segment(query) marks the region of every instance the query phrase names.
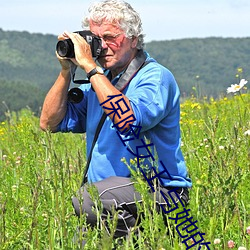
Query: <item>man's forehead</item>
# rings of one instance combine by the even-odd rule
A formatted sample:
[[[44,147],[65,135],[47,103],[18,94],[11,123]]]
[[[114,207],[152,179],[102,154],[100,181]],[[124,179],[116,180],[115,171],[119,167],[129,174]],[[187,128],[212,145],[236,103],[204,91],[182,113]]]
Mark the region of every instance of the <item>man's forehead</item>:
[[[118,30],[120,31],[121,29],[118,22],[111,22],[104,19],[100,22],[95,22],[92,20],[90,20],[89,25],[90,23],[90,28],[92,28],[98,30]]]

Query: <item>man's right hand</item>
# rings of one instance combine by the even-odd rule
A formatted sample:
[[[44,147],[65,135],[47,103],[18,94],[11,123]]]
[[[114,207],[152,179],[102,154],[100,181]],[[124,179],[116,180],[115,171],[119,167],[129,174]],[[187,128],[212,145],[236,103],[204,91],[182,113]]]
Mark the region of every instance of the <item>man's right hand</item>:
[[[56,55],[61,65],[62,69],[62,71],[68,71],[66,70],[70,71],[72,69],[76,70],[75,69],[78,65],[77,61],[73,58],[60,57],[56,51]],[[64,34],[62,34],[58,36],[58,40],[64,40],[69,38]]]

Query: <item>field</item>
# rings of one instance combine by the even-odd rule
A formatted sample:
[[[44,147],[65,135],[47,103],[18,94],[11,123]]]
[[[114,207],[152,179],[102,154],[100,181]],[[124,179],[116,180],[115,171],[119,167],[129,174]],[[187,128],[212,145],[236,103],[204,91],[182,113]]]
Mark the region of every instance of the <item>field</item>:
[[[30,110],[26,109],[18,113],[6,112],[6,120],[0,124],[0,249],[12,250],[29,249],[43,249],[80,249],[76,236],[80,237],[76,230],[77,226],[85,225],[84,216],[80,221],[75,217],[71,202],[71,198],[79,188],[85,163],[85,144],[84,135],[66,134],[55,134],[45,133],[39,130],[38,118],[34,116]],[[209,249],[228,249],[231,245],[235,249],[250,249],[250,121],[250,94],[237,92],[219,100],[190,98],[181,104],[182,148],[193,184],[190,194],[191,200],[188,206],[191,216],[198,221],[196,225],[204,235],[204,242],[210,242]],[[139,208],[145,215],[141,223],[143,228],[137,236],[132,232],[126,240],[117,245],[117,249],[149,249],[158,250],[199,249],[198,245],[191,247],[193,240],[186,241],[178,235],[173,221],[167,216],[167,227],[163,221],[163,215],[152,212],[149,208],[154,206],[153,202],[148,199],[147,192],[148,184],[139,182],[142,184],[137,187],[144,197],[144,203]],[[85,249],[104,249],[111,250],[117,242],[112,240],[112,236],[108,235],[100,223],[100,230],[90,228],[87,234],[87,244]],[[112,234],[115,223],[108,221]],[[97,214],[100,210],[100,205],[97,200]],[[135,178],[140,179],[139,173],[135,173]],[[175,211],[169,215],[174,217]],[[201,249],[208,249],[203,245]]]

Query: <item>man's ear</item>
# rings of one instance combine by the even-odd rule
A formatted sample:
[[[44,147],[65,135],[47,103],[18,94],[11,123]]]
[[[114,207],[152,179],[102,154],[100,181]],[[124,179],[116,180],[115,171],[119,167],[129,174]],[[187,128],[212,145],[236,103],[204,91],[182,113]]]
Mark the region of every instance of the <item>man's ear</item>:
[[[132,48],[136,48],[138,41],[138,37],[133,37],[132,39],[131,46]]]

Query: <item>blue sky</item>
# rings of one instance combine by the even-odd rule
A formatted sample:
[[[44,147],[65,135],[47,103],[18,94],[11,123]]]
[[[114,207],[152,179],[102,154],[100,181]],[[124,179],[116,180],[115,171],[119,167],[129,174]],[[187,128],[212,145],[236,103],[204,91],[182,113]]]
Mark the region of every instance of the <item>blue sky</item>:
[[[167,40],[187,38],[209,37],[213,36],[220,37],[250,37],[250,0],[127,0],[140,14],[142,19],[144,32],[146,34],[145,41],[148,42],[154,40]],[[80,0],[11,0],[5,1],[1,0],[0,5],[0,27],[4,30],[15,30],[57,35],[61,33],[65,30],[74,31],[80,29],[82,17],[87,13],[88,5],[94,1]]]

